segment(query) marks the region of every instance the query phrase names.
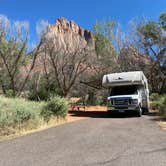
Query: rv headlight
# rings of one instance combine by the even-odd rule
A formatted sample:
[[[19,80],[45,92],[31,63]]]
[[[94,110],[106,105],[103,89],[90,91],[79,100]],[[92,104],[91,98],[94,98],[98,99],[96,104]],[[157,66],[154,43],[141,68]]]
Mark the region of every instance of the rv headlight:
[[[132,104],[138,104],[138,99],[132,99]]]

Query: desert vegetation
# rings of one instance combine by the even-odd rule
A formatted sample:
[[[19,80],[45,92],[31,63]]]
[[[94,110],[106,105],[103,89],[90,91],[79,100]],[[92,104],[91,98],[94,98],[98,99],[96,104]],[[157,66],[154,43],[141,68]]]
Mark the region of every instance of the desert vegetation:
[[[53,97],[47,102],[41,102],[29,101],[24,99],[18,98],[8,98],[0,96],[0,137],[6,135],[16,134],[16,133],[28,130],[36,129],[42,127],[40,126],[45,125],[52,119],[62,119],[66,116],[68,108],[68,101],[65,99],[57,96]]]

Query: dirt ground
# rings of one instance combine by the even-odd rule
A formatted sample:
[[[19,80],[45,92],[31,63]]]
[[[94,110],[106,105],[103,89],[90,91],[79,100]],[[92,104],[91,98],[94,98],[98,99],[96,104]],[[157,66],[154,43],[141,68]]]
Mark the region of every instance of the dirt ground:
[[[160,121],[159,124],[162,129],[166,131],[166,121]]]
[[[101,115],[106,114],[107,108],[108,107],[102,106],[87,106],[86,105],[85,110],[82,106],[78,112],[77,106],[73,111],[71,107],[69,110],[69,112],[67,118],[67,122],[70,122],[79,120],[89,118],[95,116],[101,116],[99,115],[103,116]]]

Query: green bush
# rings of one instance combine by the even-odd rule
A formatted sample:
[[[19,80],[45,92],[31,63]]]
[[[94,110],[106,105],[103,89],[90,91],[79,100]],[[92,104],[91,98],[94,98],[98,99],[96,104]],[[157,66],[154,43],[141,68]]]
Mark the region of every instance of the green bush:
[[[69,107],[68,102],[65,98],[58,97],[60,96],[54,96],[56,97],[51,97],[49,101],[46,103],[41,112],[42,117],[43,115],[44,120],[48,122],[52,116],[54,116],[58,118],[63,118],[67,115],[68,105]]]
[[[13,97],[14,97],[14,93],[12,89],[8,89],[10,90],[7,90],[5,96],[10,98]]]
[[[166,117],[166,95],[161,95],[157,101],[156,102],[157,109],[159,110],[160,114]]]
[[[150,100],[152,101],[156,101],[159,97],[159,94],[157,93],[152,93],[150,96]]]
[[[37,128],[44,123],[49,121],[51,117],[55,117],[60,118],[60,117],[64,118],[67,114],[68,107],[68,103],[66,99],[59,97],[51,97],[49,101],[45,102],[40,102],[30,101],[22,99],[16,98],[8,98],[0,96],[0,137],[6,135],[14,134],[18,132],[19,131],[25,130],[29,130]]]
[[[106,105],[107,103],[107,97],[105,96],[97,96],[96,99],[96,103],[94,104],[99,105]]]
[[[57,85],[54,79],[49,79],[49,85],[47,80],[46,77],[42,76],[41,76],[39,80],[38,75],[34,75],[30,81],[28,83],[28,98],[29,100],[38,101],[47,101],[51,96],[52,95],[56,95],[60,94],[60,92],[57,87]],[[36,82],[38,82],[38,86],[37,84]]]
[[[160,95],[156,93],[155,93],[150,96],[151,104],[151,108],[154,109],[158,109],[161,115],[165,116],[166,118],[166,94],[162,95]]]
[[[107,98],[105,96],[97,95],[92,92],[93,93],[89,93],[87,98],[85,102],[87,105],[94,105],[92,106],[101,105],[106,105],[107,101]]]
[[[28,128],[30,125],[31,127],[32,128],[37,128],[37,127],[39,124],[41,118],[40,115],[40,111],[43,105],[42,103],[39,103],[16,98],[10,98],[0,97],[0,135],[4,135],[4,133],[5,131],[5,134],[9,134],[15,130],[15,129],[22,128]]]

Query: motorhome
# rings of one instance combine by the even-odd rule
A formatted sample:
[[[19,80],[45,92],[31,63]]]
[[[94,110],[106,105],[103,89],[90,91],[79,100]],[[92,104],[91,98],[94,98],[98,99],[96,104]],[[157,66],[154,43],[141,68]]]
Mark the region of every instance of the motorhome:
[[[107,108],[109,113],[124,112],[122,113],[129,112],[134,112],[140,117],[143,113],[148,112],[149,102],[149,92],[147,79],[142,71],[134,71],[130,72],[125,72],[108,74],[104,75],[103,78],[102,83],[103,87],[107,88],[109,93],[108,98],[108,104]]]

